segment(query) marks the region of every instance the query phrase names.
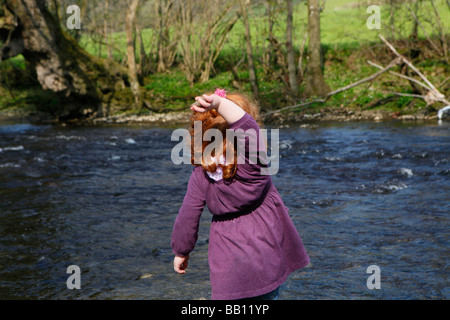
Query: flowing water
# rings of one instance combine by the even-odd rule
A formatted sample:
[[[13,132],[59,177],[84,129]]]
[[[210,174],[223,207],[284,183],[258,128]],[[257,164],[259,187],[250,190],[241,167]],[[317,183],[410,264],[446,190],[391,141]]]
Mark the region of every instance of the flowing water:
[[[80,127],[44,126],[5,123],[0,126],[0,299],[209,299],[210,292],[207,256],[210,215],[207,208],[202,216],[198,244],[190,259],[188,273],[182,276],[173,272],[170,239],[173,222],[183,198],[191,169],[189,165],[174,165],[171,161],[171,150],[177,143],[169,139],[174,128],[155,127],[143,125]],[[291,275],[282,287],[279,299],[446,299],[450,298],[448,216],[450,209],[450,123],[353,122],[349,123],[321,123],[310,126],[293,125],[289,128],[280,129],[280,169],[273,179],[303,240],[312,261],[310,266]],[[69,290],[66,285],[69,265],[78,265],[81,271],[81,290]],[[372,275],[366,272],[370,265],[378,265],[381,273],[381,289],[368,289],[366,281]]]

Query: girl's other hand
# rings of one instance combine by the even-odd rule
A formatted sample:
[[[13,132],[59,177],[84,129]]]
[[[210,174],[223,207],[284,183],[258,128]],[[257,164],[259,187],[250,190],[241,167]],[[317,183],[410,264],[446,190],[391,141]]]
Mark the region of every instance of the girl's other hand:
[[[177,273],[181,274],[185,274],[186,273],[185,269],[187,268],[188,264],[189,255],[188,255],[184,257],[176,256],[174,258],[174,269]]]

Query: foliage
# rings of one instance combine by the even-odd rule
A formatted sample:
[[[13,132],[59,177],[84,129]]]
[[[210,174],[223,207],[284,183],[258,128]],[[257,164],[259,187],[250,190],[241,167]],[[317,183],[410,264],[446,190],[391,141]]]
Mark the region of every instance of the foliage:
[[[417,55],[411,57],[417,67],[427,74],[433,83],[444,84],[440,91],[449,96],[448,66],[442,54],[429,45],[432,41],[439,50],[443,45],[436,22],[436,18],[430,1],[385,1],[381,6],[382,30],[369,30],[366,25],[368,1],[340,0],[326,0],[321,15],[321,40],[324,51],[324,73],[326,81],[332,89],[340,88],[375,72],[374,68],[367,64],[367,60],[385,64],[392,57],[377,38],[378,32],[388,37],[408,56],[416,49]],[[182,0],[165,0],[149,1],[141,0],[137,23],[140,27],[141,43],[136,30],[135,49],[137,53],[144,51],[144,55],[136,54],[137,63],[141,66],[146,64],[147,68],[140,71],[142,90],[148,91],[153,105],[158,105],[163,110],[183,110],[195,96],[218,87],[251,93],[245,57],[244,26],[240,18],[230,30],[221,50],[211,50],[218,56],[201,82],[199,76],[187,77],[185,60],[187,41],[177,41],[180,36],[179,14]],[[259,0],[252,1],[249,10],[252,39],[263,109],[276,109],[293,103],[283,83],[287,78],[285,67],[275,54],[273,43],[267,40],[270,33],[278,43],[281,56],[285,54],[285,33],[286,25],[284,0]],[[64,11],[68,4],[78,4],[82,9],[82,31],[73,33],[81,46],[94,56],[113,59],[126,65],[125,2],[116,0],[102,1],[85,0],[71,1],[49,1],[49,6],[59,17],[63,26],[67,15]],[[386,73],[374,82],[364,84],[332,97],[323,107],[350,107],[360,108],[383,107],[375,102],[387,98],[381,91],[413,92],[407,81],[402,81]],[[174,59],[163,72],[158,65],[158,43],[161,39],[157,5],[171,5],[166,36],[168,45],[175,43]],[[13,74],[5,70],[26,68],[23,58],[17,57],[2,64],[0,81],[2,86],[1,93],[4,97],[0,101],[3,107],[13,105],[15,100],[7,91],[12,85],[14,90],[19,90],[20,80],[13,78]],[[302,45],[307,26],[307,14],[306,1],[295,1],[293,42],[297,61],[302,53]],[[206,23],[201,11],[205,6],[220,5],[219,1],[210,0],[197,3],[194,14],[198,17],[189,31],[190,36],[197,40],[192,42],[190,50],[199,51],[201,33],[196,33],[197,29],[205,31]],[[406,112],[425,107],[424,102],[408,97],[395,97],[387,102],[384,107]],[[450,11],[445,1],[435,0],[447,42],[450,23]],[[417,27],[409,9],[415,10],[421,24]],[[299,78],[299,88],[302,93],[305,85]],[[229,12],[229,17],[236,15],[236,9]],[[303,54],[303,69],[307,63]],[[109,8],[105,12],[106,2]]]

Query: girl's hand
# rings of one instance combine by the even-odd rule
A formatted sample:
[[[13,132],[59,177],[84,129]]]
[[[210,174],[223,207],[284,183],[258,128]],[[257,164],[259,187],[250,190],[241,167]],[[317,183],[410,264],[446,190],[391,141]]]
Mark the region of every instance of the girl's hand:
[[[205,112],[208,110],[213,109],[217,109],[219,106],[222,98],[219,96],[215,94],[209,95],[205,95],[205,94],[201,97],[199,97],[199,96],[195,98],[196,102],[195,103],[191,105],[191,110],[194,111],[201,112]]]
[[[174,269],[177,273],[181,274],[185,274],[186,273],[185,269],[187,268],[188,264],[189,255],[188,255],[184,257],[176,256],[174,258]]]
[[[195,97],[196,102],[191,106],[191,110],[198,112],[205,112],[211,109],[216,109],[219,114],[230,124],[234,123],[245,115],[245,111],[229,99],[223,98],[215,94],[210,95],[204,95],[201,97]]]

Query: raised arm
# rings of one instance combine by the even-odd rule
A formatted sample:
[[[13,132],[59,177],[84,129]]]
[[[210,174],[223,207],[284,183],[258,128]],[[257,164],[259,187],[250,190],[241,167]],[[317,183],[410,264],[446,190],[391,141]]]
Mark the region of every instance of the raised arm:
[[[201,97],[197,97],[194,99],[198,102],[191,106],[191,110],[199,112],[205,112],[211,109],[216,109],[219,114],[223,117],[228,124],[231,124],[241,119],[245,115],[245,111],[233,102],[230,100],[221,97],[215,94],[210,95],[204,95]]]

